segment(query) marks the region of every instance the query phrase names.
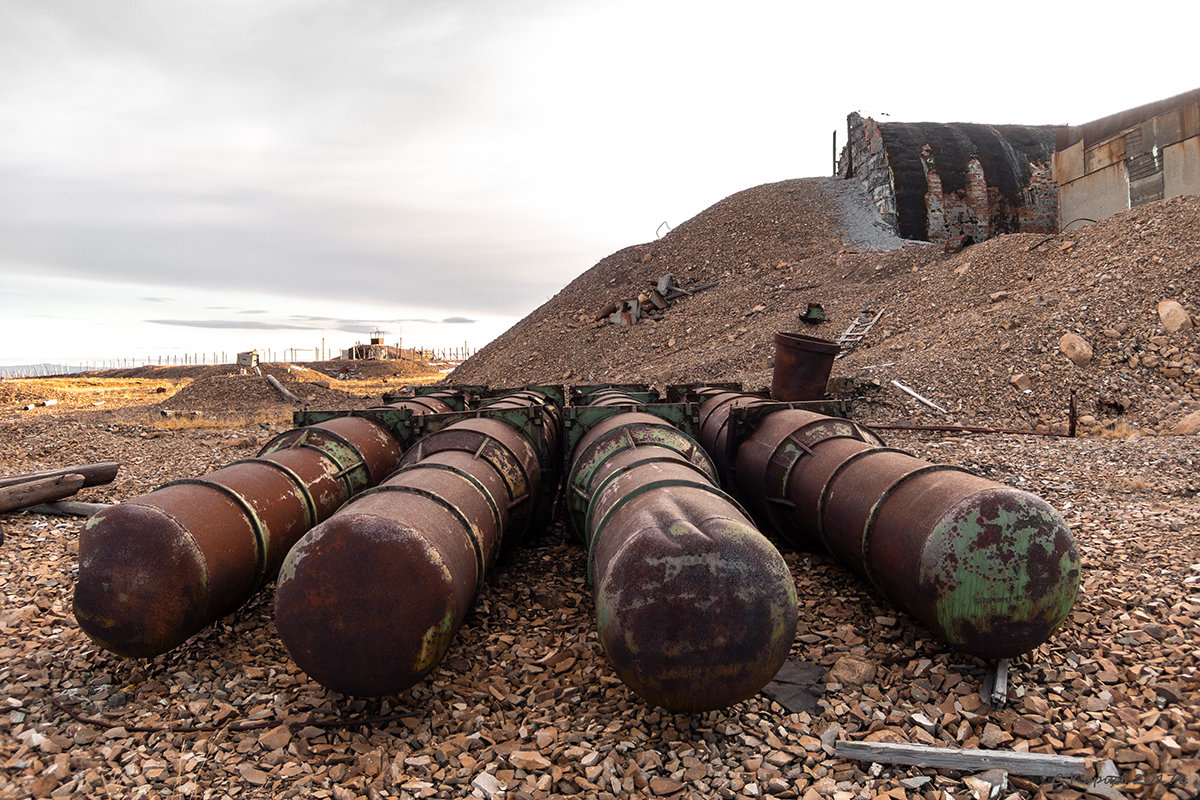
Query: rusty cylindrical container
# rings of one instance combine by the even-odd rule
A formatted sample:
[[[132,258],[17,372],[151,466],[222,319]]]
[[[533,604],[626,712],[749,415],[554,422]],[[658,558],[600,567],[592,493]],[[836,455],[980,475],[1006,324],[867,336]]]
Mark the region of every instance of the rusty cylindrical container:
[[[824,396],[834,359],[841,347],[834,342],[797,333],[778,332],[774,335],[775,353],[771,397],[776,400],[788,402],[797,401],[818,400]]]
[[[81,628],[103,648],[130,657],[150,657],[170,650],[201,629],[241,606],[257,589],[274,577],[287,551],[308,529],[330,515],[353,494],[381,480],[399,465],[400,445],[380,425],[362,418],[342,418],[286,432],[268,443],[257,457],[234,463],[201,477],[174,482],[100,512],[89,519],[80,537],[80,567],[74,595],[74,611]]]
[[[772,678],[787,657],[795,633],[797,608],[794,582],[784,560],[731,499],[715,486],[715,470],[697,443],[659,417],[628,411],[599,422],[576,446],[567,490],[573,525],[581,529],[589,552],[589,566],[600,640],[619,677],[640,697],[677,713],[722,708],[752,696]],[[587,498],[586,509],[580,514],[580,498]]]
[[[287,556],[276,588],[276,622],[281,638],[298,665],[313,679],[333,690],[362,697],[398,693],[417,683],[442,660],[506,538],[520,539],[542,486],[537,444],[527,441],[522,431],[495,417],[462,419],[423,438],[406,454],[400,470],[383,484],[358,496],[332,517],[306,534]]]
[[[739,493],[761,521],[781,537],[802,547],[818,541],[844,565],[871,583],[880,594],[956,648],[984,658],[1011,657],[1027,651],[1049,638],[1065,619],[1075,600],[1080,574],[1080,560],[1074,538],[1060,515],[1043,499],[949,466],[936,465],[882,445],[874,434],[850,422],[790,409],[768,413],[736,450],[734,474]]]

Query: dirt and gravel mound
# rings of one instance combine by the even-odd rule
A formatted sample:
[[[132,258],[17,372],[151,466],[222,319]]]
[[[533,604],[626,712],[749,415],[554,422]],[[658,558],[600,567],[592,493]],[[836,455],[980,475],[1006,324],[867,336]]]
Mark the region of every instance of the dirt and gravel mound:
[[[398,380],[424,378],[437,374],[442,367],[424,360],[398,359],[369,359],[367,360],[334,360],[308,363],[306,366],[329,377],[356,379],[373,379]]]
[[[795,309],[818,297],[826,299],[826,310],[850,318],[858,307],[842,309],[824,290],[824,267],[842,247],[837,217],[821,178],[764,185],[735,194],[683,224],[657,241],[626,248],[599,262],[513,328],[464,363],[450,377],[451,382],[503,385],[544,382],[643,381],[761,380],[772,355],[771,339],[758,335],[761,330],[795,326]],[[629,328],[593,321],[598,311],[611,302],[630,298],[652,286],[667,272],[684,288],[718,280],[718,286],[680,300]]]
[[[607,257],[455,371],[449,382],[499,385],[633,381],[657,384],[738,380],[749,388],[770,386],[774,331],[797,331],[835,340],[863,308],[886,311],[855,352],[835,364],[833,376],[869,403],[859,404],[866,417],[1064,427],[1070,393],[1074,390],[1084,429],[1096,431],[1117,425],[1159,432],[1171,431],[1200,401],[1200,346],[1195,327],[1170,333],[1158,314],[1158,302],[1169,298],[1194,314],[1200,306],[1200,197],[1180,197],[1140,207],[1088,227],[1052,236],[1005,235],[953,254],[940,245],[913,243],[883,252],[887,238],[864,235],[870,216],[847,210],[864,201],[831,179],[804,179],[764,185],[728,197],[655,242],[630,247]],[[594,321],[597,311],[610,302],[635,296],[669,271],[683,287],[716,280],[720,284],[627,327]],[[1059,350],[1064,334],[1078,334],[1092,348],[1091,360],[1078,365]],[[945,408],[946,415],[927,409],[892,387],[892,379],[904,383]],[[829,321],[807,328],[796,318],[809,302],[822,303]]]

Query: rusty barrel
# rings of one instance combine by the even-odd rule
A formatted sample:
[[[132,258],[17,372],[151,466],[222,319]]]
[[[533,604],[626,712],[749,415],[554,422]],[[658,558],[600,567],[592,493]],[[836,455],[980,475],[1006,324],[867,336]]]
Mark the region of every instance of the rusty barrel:
[[[834,360],[841,346],[834,342],[797,333],[777,332],[774,336],[775,351],[771,397],[783,402],[817,400],[824,396]]]
[[[74,594],[74,611],[81,628],[102,647],[127,657],[150,657],[172,649],[203,628],[241,606],[256,590],[275,576],[288,550],[309,528],[329,516],[352,495],[387,476],[400,462],[401,448],[383,427],[364,418],[343,418],[289,431],[267,443],[256,458],[236,462],[201,477],[177,481],[102,511],[90,518],[80,536],[80,568]]]
[[[325,687],[351,695],[377,696],[401,692],[418,682],[441,661],[507,538],[520,539],[542,486],[537,445],[528,441],[522,431],[499,419],[479,417],[457,421],[419,440],[406,454],[400,469],[380,486],[359,495],[328,520],[309,531],[291,551],[280,571],[276,593],[276,625],[284,644],[301,669]]]
[[[576,446],[566,493],[573,527],[581,531],[589,552],[589,568],[601,644],[619,677],[643,699],[673,711],[688,712],[726,707],[753,695],[772,678],[787,656],[794,637],[797,611],[795,585],[782,557],[731,499],[715,485],[715,468],[698,444],[657,416],[638,412],[622,412],[595,425]]]
[[[1075,541],[1063,519],[1045,500],[951,466],[936,465],[883,445],[873,433],[851,422],[791,409],[768,412],[736,447],[734,475],[738,493],[765,526],[801,548],[817,542],[889,600],[957,649],[985,658],[1012,657],[1035,647],[1057,631],[1075,602],[1080,574],[1080,560]]]

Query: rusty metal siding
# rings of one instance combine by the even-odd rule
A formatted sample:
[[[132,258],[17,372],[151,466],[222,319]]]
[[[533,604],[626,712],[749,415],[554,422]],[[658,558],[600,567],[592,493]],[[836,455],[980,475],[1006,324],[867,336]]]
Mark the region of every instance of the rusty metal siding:
[[[1082,140],[1081,140],[1064,149],[1056,151],[1054,158],[1053,170],[1056,181],[1061,184],[1080,178],[1085,174],[1085,155]]]
[[[1132,109],[1122,111],[1080,126],[1072,126],[1059,131],[1056,142],[1056,149],[1060,151],[1082,139],[1086,147],[1090,147],[1102,141],[1116,137],[1129,129],[1157,116],[1180,108],[1185,109],[1185,115],[1197,113],[1186,109],[1200,108],[1200,88],[1189,92]],[[1200,129],[1192,131],[1188,135],[1200,135]],[[1200,118],[1196,118],[1196,125],[1200,128]]]
[[[1099,219],[1123,209],[1181,194],[1200,192],[1200,144],[1188,144],[1200,140],[1200,94],[1198,90],[1109,116],[1085,125],[1065,129],[1057,136],[1055,159],[1056,177],[1060,190],[1063,225],[1080,216]],[[1083,174],[1067,167],[1075,165],[1080,147],[1083,151]],[[1113,170],[1119,164],[1123,169]]]
[[[1188,139],[1165,148],[1163,156],[1164,168],[1164,193],[1167,198],[1188,194],[1200,194],[1200,135],[1195,135]]]
[[[1125,162],[1121,161],[1059,187],[1060,227],[1064,229],[1076,228],[1085,223],[1080,220],[1100,220],[1129,208],[1129,183]]]

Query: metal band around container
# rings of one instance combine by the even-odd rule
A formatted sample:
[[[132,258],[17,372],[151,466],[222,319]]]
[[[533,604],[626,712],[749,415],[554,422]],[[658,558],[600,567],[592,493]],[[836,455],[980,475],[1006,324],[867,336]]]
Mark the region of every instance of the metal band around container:
[[[830,545],[829,538],[825,530],[824,519],[825,508],[829,490],[831,486],[843,470],[853,463],[869,454],[888,452],[897,453],[915,458],[911,453],[897,448],[873,448],[860,451],[851,455],[836,466],[820,489],[817,502],[816,525],[819,536],[827,551],[832,554],[834,550]]]
[[[450,512],[453,517],[459,522],[467,533],[475,559],[477,571],[476,592],[482,588],[485,578],[486,566],[481,543],[475,527],[459,509],[434,492],[419,487],[391,484],[384,484],[361,493],[343,507],[343,511],[353,502],[366,497],[380,493],[399,493],[412,494],[424,497],[433,501]]]
[[[589,490],[593,476],[610,458],[618,453],[644,445],[662,447],[679,453],[689,465],[697,466],[712,480],[716,480],[716,468],[708,454],[690,437],[664,420],[661,425],[642,421],[627,423],[611,429],[591,443],[574,461],[568,478],[569,498],[572,513],[571,522],[579,528],[577,532],[581,538],[586,538],[587,507],[597,490]],[[699,455],[704,467],[699,467],[692,459]],[[582,520],[577,522],[574,512],[581,512]],[[611,448],[610,452],[604,453],[605,448]],[[622,441],[629,446],[621,447]],[[583,502],[580,510],[580,498]]]
[[[310,426],[285,432],[269,442],[259,453],[259,458],[280,449],[310,448],[322,453],[337,465],[338,469],[335,475],[345,483],[349,497],[353,496],[375,481],[367,466],[365,458],[354,443],[337,433],[324,428],[315,428]],[[347,465],[333,453],[319,446],[321,440],[324,436],[347,447],[357,459],[357,463]],[[365,480],[353,481],[349,478],[349,474],[359,469],[363,469]],[[283,448],[273,446],[279,441],[287,441]],[[310,443],[309,438],[315,438],[318,442]],[[293,434],[297,434],[291,439],[285,439]]]
[[[814,454],[813,447],[824,442],[842,438],[864,441],[855,423],[831,417],[806,423],[783,438],[767,460],[764,470],[764,485],[771,494],[765,497],[767,513],[778,534],[787,537],[786,533],[791,527],[789,517],[796,504],[787,497],[787,488],[796,465],[804,458]],[[799,451],[779,457],[787,443],[793,444]],[[782,516],[781,507],[788,509],[788,517]],[[832,428],[832,435],[822,435],[830,432]]]
[[[240,494],[234,490],[219,483],[198,478],[190,478],[169,482],[158,489],[179,485],[198,485],[210,488],[224,495],[233,501],[240,507],[249,523],[255,538],[256,554],[256,563],[254,584],[259,587],[267,580],[266,571],[269,532],[263,526],[251,504]]]
[[[288,466],[266,458],[255,457],[233,461],[225,467],[241,464],[259,464],[273,468],[282,473],[287,477],[300,489],[304,502],[306,513],[306,529],[311,528],[321,521],[318,517],[315,501],[312,496],[310,488],[298,474]]]
[[[457,428],[451,425],[421,439],[418,445],[417,458],[408,467],[419,465],[430,455],[440,452],[451,451],[466,452],[472,454],[475,458],[486,461],[496,469],[505,484],[508,495],[508,508],[511,509],[528,499],[531,491],[531,480],[519,455],[501,440],[489,433],[471,428]],[[437,443],[439,435],[449,433],[478,437],[478,443],[472,451],[455,446],[449,446],[432,449]],[[488,453],[498,453],[506,458],[519,474],[521,486],[514,485],[509,481],[513,474],[506,470],[504,464],[498,463],[498,459],[489,458],[485,451],[493,442],[500,450],[491,449]],[[514,430],[515,435],[528,444],[524,437]],[[537,455],[531,446],[535,461]]]

